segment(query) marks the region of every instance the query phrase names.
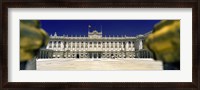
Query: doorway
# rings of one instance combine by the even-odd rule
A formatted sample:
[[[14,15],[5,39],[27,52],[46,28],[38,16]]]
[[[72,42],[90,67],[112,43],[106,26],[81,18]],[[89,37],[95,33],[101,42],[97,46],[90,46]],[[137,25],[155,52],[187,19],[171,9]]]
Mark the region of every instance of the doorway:
[[[77,53],[76,58],[79,58],[79,54],[78,55]]]

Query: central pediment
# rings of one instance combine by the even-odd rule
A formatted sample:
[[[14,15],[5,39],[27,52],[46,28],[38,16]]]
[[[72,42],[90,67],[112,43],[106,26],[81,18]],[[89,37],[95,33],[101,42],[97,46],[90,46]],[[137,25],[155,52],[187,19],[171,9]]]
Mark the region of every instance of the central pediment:
[[[95,30],[91,32],[88,32],[88,37],[91,38],[102,38],[102,32],[97,32],[99,31]]]

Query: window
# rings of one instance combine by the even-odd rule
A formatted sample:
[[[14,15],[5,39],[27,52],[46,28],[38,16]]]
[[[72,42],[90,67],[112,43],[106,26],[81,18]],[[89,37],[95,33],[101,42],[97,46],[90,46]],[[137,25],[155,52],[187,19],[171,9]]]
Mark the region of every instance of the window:
[[[64,42],[64,48],[66,48],[66,42]]]

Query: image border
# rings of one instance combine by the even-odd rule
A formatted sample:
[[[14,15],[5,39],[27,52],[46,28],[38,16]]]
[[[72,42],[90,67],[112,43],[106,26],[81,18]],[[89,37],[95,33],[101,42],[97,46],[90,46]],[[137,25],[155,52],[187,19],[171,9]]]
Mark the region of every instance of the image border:
[[[156,5],[151,3],[144,4],[134,3],[129,3],[123,4],[119,3],[115,4],[109,3],[88,3],[90,2],[71,4],[73,3],[55,4],[57,3],[53,4],[49,3],[50,4],[45,4],[39,3],[41,4],[35,3],[36,4],[26,3],[15,3],[15,4],[7,2],[8,3],[3,3],[3,12],[6,12],[3,14],[2,25],[2,30],[4,31],[2,35],[5,37],[2,41],[3,41],[3,48],[2,46],[3,53],[1,53],[2,57],[3,55],[2,68],[1,72],[5,72],[2,75],[2,83],[3,87],[15,88],[16,87],[90,87],[88,88],[97,87],[173,87],[184,88],[182,87],[191,88],[196,88],[198,84],[197,85],[198,80],[197,78],[198,74],[197,55],[198,48],[196,47],[200,44],[199,43],[197,39],[197,20],[198,22],[197,13],[197,5],[194,3],[185,3],[183,2],[178,4],[178,6],[177,7],[177,3],[171,3],[167,4],[163,3],[160,3]],[[127,83],[123,82],[105,82],[101,83],[97,82],[77,82],[69,83],[71,82],[61,83],[34,83],[36,82],[30,83],[25,83],[21,82],[19,83],[15,82],[15,83],[8,82],[8,74],[9,76],[8,69],[8,65],[7,67],[8,61],[8,37],[8,27],[5,26],[8,26],[8,8],[15,7],[13,8],[20,7],[42,7],[40,6],[53,7],[58,7],[56,6],[65,7],[110,7],[145,7],[169,7],[188,8],[192,8],[192,24],[193,28],[192,32],[193,36],[192,47],[193,45],[193,59],[192,72],[193,70],[192,77],[192,82],[190,83],[182,83],[180,82],[176,83],[174,82],[170,83],[164,82],[160,83],[156,82],[142,82],[144,83],[131,82]]]

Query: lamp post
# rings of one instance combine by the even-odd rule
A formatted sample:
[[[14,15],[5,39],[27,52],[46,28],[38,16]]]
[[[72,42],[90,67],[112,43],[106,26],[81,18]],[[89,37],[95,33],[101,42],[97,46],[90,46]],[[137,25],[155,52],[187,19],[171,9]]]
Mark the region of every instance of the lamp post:
[[[126,44],[127,43],[123,42],[124,52],[125,55],[124,55],[126,59]]]

